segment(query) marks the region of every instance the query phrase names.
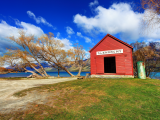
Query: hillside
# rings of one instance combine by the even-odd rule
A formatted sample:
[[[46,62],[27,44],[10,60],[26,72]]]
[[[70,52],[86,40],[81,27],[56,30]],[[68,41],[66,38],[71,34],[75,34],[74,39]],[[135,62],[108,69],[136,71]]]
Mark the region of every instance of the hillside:
[[[87,61],[86,59],[85,62],[87,62],[86,65],[82,70],[82,72],[89,72],[90,70],[90,60]],[[76,67],[74,66],[73,66],[68,66],[69,71],[76,72],[80,70]],[[57,69],[50,67],[45,67],[45,70],[48,72],[57,72]],[[59,70],[62,71],[64,70]]]
[[[47,72],[57,72],[57,69],[54,68],[49,66],[50,65],[46,62],[42,62],[41,64]],[[83,60],[86,62],[86,66],[82,69],[82,71],[87,72],[91,71],[90,70],[90,58],[89,60],[85,59],[87,60]],[[75,72],[78,71],[78,68],[72,65],[68,66],[65,67],[69,69],[69,71]],[[14,67],[8,66],[10,67],[4,68],[2,68],[6,70],[10,70],[14,71]],[[28,70],[34,71],[35,70],[29,67],[26,67],[27,71]],[[39,63],[33,63],[35,64],[37,69],[39,69],[40,68],[38,64]],[[1,73],[1,68],[0,71]],[[64,70],[59,70],[62,71]],[[7,71],[2,71],[5,72]]]
[[[5,67],[0,67],[0,74],[5,74],[13,72],[17,72],[12,69],[4,68]]]

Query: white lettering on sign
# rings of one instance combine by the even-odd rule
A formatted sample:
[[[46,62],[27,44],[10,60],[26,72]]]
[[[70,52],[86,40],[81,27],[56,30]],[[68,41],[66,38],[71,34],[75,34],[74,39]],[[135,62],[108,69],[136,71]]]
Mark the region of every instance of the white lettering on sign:
[[[100,51],[96,52],[96,55],[101,55],[110,54],[114,54],[123,53],[123,49],[118,49],[116,50],[112,50],[104,51]]]

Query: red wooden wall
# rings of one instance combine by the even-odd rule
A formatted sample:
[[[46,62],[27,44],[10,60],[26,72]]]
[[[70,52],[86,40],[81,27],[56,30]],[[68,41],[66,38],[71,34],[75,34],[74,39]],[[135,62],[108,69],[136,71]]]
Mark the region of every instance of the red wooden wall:
[[[112,74],[114,73],[104,73],[104,57],[115,57],[116,65],[116,73],[115,73],[113,74],[119,75],[133,75],[133,66],[132,51],[132,47],[116,38],[108,34],[97,44],[97,45],[90,50],[91,66],[91,75],[99,75],[108,74]],[[118,49],[123,49],[123,53],[114,54],[100,55],[96,55],[96,52],[99,51],[115,50]]]

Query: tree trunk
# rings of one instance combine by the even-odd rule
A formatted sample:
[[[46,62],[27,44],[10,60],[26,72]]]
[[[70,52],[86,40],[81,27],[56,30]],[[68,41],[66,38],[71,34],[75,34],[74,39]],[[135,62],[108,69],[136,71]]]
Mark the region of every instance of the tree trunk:
[[[60,65],[55,62],[51,60],[49,60],[57,66],[64,70],[72,77],[74,77],[74,75],[72,73],[71,74],[69,70],[60,64]]]
[[[59,66],[58,69],[58,77],[60,77],[59,74]]]
[[[49,76],[46,72],[43,66],[38,62],[38,63],[40,66],[44,76],[48,77]]]
[[[39,65],[42,71],[43,72],[38,72],[44,77],[48,77],[49,76],[46,72],[44,68],[38,60],[37,57],[34,56],[35,55],[32,51],[32,49],[31,51],[29,47],[28,47],[33,56],[33,57],[37,62]]]
[[[43,76],[41,77],[45,77],[45,75],[39,70],[34,67],[31,67],[34,69],[39,73]]]
[[[78,76],[80,76],[82,70],[82,66],[79,67],[79,71],[77,75]]]
[[[30,66],[31,67],[37,72],[39,73],[44,77],[46,76],[40,72],[41,71],[37,69],[26,59],[28,63]]]
[[[74,76],[67,68],[63,67],[60,67],[67,72],[71,77],[75,77]]]
[[[41,76],[34,72],[26,69],[24,67],[25,71],[26,72],[28,72],[33,73],[31,74],[37,77],[41,77]]]

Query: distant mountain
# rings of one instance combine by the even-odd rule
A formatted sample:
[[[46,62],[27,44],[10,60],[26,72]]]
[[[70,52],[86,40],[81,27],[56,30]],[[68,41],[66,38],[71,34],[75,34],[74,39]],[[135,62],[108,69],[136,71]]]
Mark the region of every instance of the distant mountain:
[[[44,67],[47,72],[57,72],[58,70],[54,68],[49,66],[48,63],[44,62],[45,63],[42,63],[43,68]],[[89,60],[87,59],[83,60],[86,62],[86,66],[81,70],[84,71],[86,71],[84,72],[90,71],[90,58]],[[73,66],[69,65],[71,66],[66,66],[69,70],[70,71],[79,71],[79,69],[77,67]],[[61,70],[59,71],[63,71],[65,70]],[[88,60],[88,61],[87,62],[87,60]]]
[[[57,69],[54,68],[49,66],[50,65],[46,62],[42,62],[41,64],[47,72],[57,72]],[[83,71],[90,71],[90,60],[87,61],[87,59],[83,60],[87,62],[86,65],[82,70]],[[69,70],[70,71],[78,71],[78,68],[70,65],[71,66],[67,66],[67,67]],[[30,67],[26,67],[27,71],[28,70],[34,71],[35,70]],[[39,63],[34,63],[38,66],[34,67],[38,69],[41,67],[37,64]],[[14,69],[14,68],[10,66],[8,67],[6,68],[8,69]],[[62,69],[61,71],[63,71]]]
[[[48,63],[46,62],[42,62],[41,65],[45,68],[46,68],[50,67]],[[38,63],[33,63],[38,66],[34,67],[38,69],[40,68],[40,67]],[[26,67],[27,70],[30,70],[32,71],[35,70],[30,67]],[[8,69],[14,69],[14,67],[8,66],[10,67],[5,67]]]
[[[87,72],[90,71],[90,58],[89,60],[87,59],[83,61],[85,61],[86,62],[86,66],[82,69],[83,72]],[[79,71],[79,68],[75,67],[76,66],[71,66],[69,69],[69,71]],[[87,61],[87,60],[88,60],[89,61]]]

